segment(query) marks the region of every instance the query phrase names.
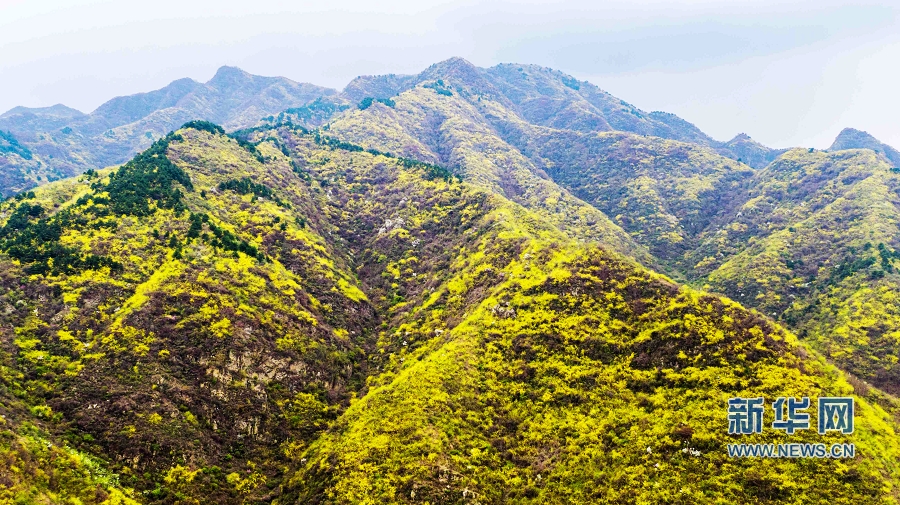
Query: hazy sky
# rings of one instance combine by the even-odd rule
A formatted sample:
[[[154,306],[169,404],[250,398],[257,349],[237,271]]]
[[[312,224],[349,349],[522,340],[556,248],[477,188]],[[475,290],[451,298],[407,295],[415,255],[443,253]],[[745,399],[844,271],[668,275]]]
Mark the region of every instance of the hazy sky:
[[[0,0],[0,113],[16,105],[43,106],[61,103],[89,112],[113,96],[153,90],[183,76],[206,82],[222,64],[235,65],[255,74],[273,75],[340,88],[359,74],[416,73],[434,62],[459,55],[482,67],[502,62],[535,63],[552,67],[589,81],[642,109],[671,111],[694,123],[714,137],[725,141],[741,131],[772,147],[803,146],[827,147],[842,127],[850,126],[867,131],[900,149],[900,31],[900,2],[794,1],[553,1],[342,1],[155,0],[151,2],[84,0]]]

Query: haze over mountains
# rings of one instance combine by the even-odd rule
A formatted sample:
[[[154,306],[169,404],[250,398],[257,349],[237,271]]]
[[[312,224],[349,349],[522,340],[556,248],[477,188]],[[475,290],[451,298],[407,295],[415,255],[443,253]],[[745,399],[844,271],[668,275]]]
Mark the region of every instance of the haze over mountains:
[[[0,157],[0,192],[5,196],[46,182],[121,163],[180,125],[193,119],[203,119],[217,122],[230,129],[252,126],[262,117],[333,94],[333,90],[308,84],[300,84],[284,78],[254,76],[234,67],[222,67],[208,83],[199,83],[190,79],[178,80],[159,90],[112,99],[88,114],[60,105],[34,109],[17,107],[0,115],[0,130],[12,133],[13,138],[28,152]]]
[[[160,91],[113,100],[87,116],[62,106],[38,110],[15,109],[0,117],[4,178],[41,186],[0,203],[0,500],[15,496],[28,503],[850,503],[898,503],[900,390],[900,175],[892,149],[860,131],[845,129],[829,151],[768,149],[744,135],[719,143],[676,115],[643,111],[560,72],[535,65],[500,65],[484,70],[455,57],[412,76],[364,76],[339,92],[224,68],[207,84],[181,80]],[[790,442],[857,444],[856,459],[807,461],[729,458],[725,400],[732,397],[853,396],[858,404],[855,434],[799,432]],[[769,430],[740,442],[782,443],[783,435]],[[46,182],[52,171],[79,176]]]

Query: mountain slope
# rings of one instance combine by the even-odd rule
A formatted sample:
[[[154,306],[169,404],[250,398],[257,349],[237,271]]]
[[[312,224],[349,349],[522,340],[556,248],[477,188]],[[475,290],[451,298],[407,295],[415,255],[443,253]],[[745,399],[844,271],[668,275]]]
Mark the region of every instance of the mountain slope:
[[[714,150],[693,144],[621,132],[587,132],[538,126],[523,115],[512,100],[495,91],[484,71],[461,60],[451,60],[449,72],[437,74],[438,66],[425,71],[438,79],[423,81],[393,97],[389,104],[381,103],[337,114],[328,126],[331,131],[354,142],[445,164],[465,174],[469,181],[495,191],[561,224],[574,237],[584,240],[598,240],[649,265],[671,265],[698,243],[700,233],[717,215],[725,213],[734,193],[753,173],[748,167],[717,154]],[[623,241],[623,234],[588,228],[573,219],[574,209],[581,215],[589,215],[580,199],[603,212],[604,217],[588,217],[610,230],[609,219],[632,236]],[[649,249],[654,257],[636,256],[632,240]],[[573,91],[558,81],[559,87]]]
[[[900,390],[900,382],[894,358],[900,350],[893,298],[900,285],[894,265],[900,230],[900,178],[891,170],[891,166],[870,150],[848,150],[831,153],[792,150],[755,176],[747,200],[735,209],[733,220],[714,234],[693,254],[701,284],[782,319],[842,367],[894,393]]]
[[[574,131],[575,123],[556,122],[563,116],[538,117],[529,104],[544,103],[558,93],[577,92],[549,70],[503,67],[508,88],[501,90],[490,72],[456,59],[432,66],[413,80],[402,80],[403,91],[391,99],[335,114],[329,130],[354,142],[444,164],[466,174],[469,181],[514,200],[555,223],[576,239],[597,241],[632,256],[635,246],[623,248],[607,222],[619,227],[653,255],[638,260],[697,286],[723,293],[785,322],[843,368],[894,393],[898,391],[893,357],[899,352],[891,298],[897,289],[890,264],[897,248],[894,209],[895,177],[885,162],[858,152],[840,151],[831,154],[805,150],[777,151],[762,147],[744,134],[723,145],[706,146],[625,132]],[[604,213],[604,231],[572,224],[573,212],[560,208],[561,199],[544,179],[552,179],[573,205],[583,201]],[[757,172],[718,153],[727,148],[734,159],[747,155]],[[864,311],[875,310],[881,319],[876,325]]]
[[[894,500],[882,486],[896,477],[859,467],[844,474],[843,462],[822,461],[810,466],[775,460],[766,463],[727,457],[724,406],[729,396],[828,395],[852,391],[825,365],[807,360],[790,335],[734,304],[678,287],[589,248],[560,250],[560,244],[530,240],[517,257],[500,262],[505,279],[460,323],[425,352],[408,354],[401,370],[352,405],[333,428],[302,454],[300,471],[291,479],[290,500],[308,503],[374,502],[379,503],[453,502],[504,503],[744,503],[760,499],[775,503],[851,503],[856,499],[874,503]],[[865,425],[885,438],[857,443],[864,460],[887,469],[894,466],[881,458],[896,448],[896,439],[879,408],[862,403],[858,412]],[[782,439],[776,434],[752,439],[774,443]],[[808,432],[794,440],[813,441],[819,438]],[[411,327],[409,332],[419,336],[425,328]],[[484,246],[486,257],[493,257],[491,246]]]
[[[619,132],[588,134],[546,129],[533,132],[524,149],[558,183],[606,214],[666,265],[678,271],[683,270],[683,256],[697,246],[704,232],[729,212],[736,194],[744,190],[754,173],[749,167],[692,144]]]
[[[419,85],[393,98],[391,106],[376,102],[366,109],[346,111],[329,124],[329,131],[354,143],[448,166],[461,174],[471,183],[521,204],[574,237],[603,243],[618,251],[648,263],[653,262],[646,252],[604,214],[574,197],[556,184],[519,151],[504,141],[485,118],[486,114],[503,113],[504,109],[490,109],[489,99],[479,100],[470,88],[453,87],[454,91],[434,80],[435,88]]]
[[[289,431],[297,443],[320,428],[364,378],[368,352],[373,344],[373,309],[344,261],[319,234],[312,201],[292,198],[290,192],[263,189],[301,182],[284,158],[264,168],[254,155],[232,140],[205,131],[190,130],[161,139],[153,149],[113,173],[105,172],[50,186],[18,204],[3,229],[4,249],[19,261],[19,275],[43,295],[22,305],[6,338],[15,345],[30,399],[63,416],[73,429],[92,438],[85,448],[111,455],[115,468],[133,484],[146,489],[145,473],[166,487],[154,491],[159,500],[178,492],[185,478],[209,497],[226,501],[241,494],[239,486],[256,488],[274,472],[278,445]],[[161,156],[167,155],[191,171],[190,176]],[[183,475],[183,464],[203,472]],[[239,481],[224,480],[237,470]],[[17,296],[11,286],[7,296]]]
[[[436,66],[428,71],[435,80],[420,82],[391,99],[391,104],[376,103],[364,109],[340,113],[330,125],[331,130],[355,142],[444,163],[466,173],[471,182],[501,193],[537,212],[552,213],[555,199],[523,198],[502,182],[510,166],[526,168],[534,178],[548,176],[574,196],[601,211],[654,256],[648,263],[702,288],[720,292],[782,320],[832,360],[854,374],[893,393],[900,392],[894,357],[900,352],[893,298],[899,289],[892,264],[897,249],[896,176],[882,158],[859,151],[818,152],[802,149],[774,153],[742,135],[728,143],[735,158],[742,148],[751,151],[757,166],[771,164],[758,172],[718,154],[715,148],[622,132],[581,132],[535,125],[536,118],[524,119],[509,96],[526,104],[528,93],[495,93],[484,71],[454,60],[449,70],[441,75]],[[512,163],[478,163],[473,160],[495,157],[503,152]],[[568,230],[570,237],[591,240],[592,236],[577,228]]]
[[[660,112],[647,113],[601,90],[591,83],[578,80],[559,71],[535,65],[501,64],[487,69],[476,67],[466,60],[456,57],[434,64],[417,75],[362,76],[352,81],[340,95],[354,105],[366,97],[389,98],[429,81],[446,81],[463,85],[468,92],[499,103],[531,124],[585,132],[618,130],[709,145],[716,143],[691,124],[674,115]]]
[[[52,425],[52,411],[39,408],[31,409],[20,399],[24,394],[21,383],[22,375],[13,365],[8,345],[5,341],[0,354],[0,503],[72,503],[137,505],[135,492],[119,485],[119,476],[108,471],[104,461],[91,454],[75,449],[47,428]]]
[[[6,308],[0,335],[30,413],[47,417],[48,430],[65,435],[67,448],[105,456],[106,466],[142,503],[345,502],[477,501],[481,502],[616,501],[639,503],[666,497],[696,503],[758,499],[785,502],[796,493],[808,501],[892,503],[898,450],[892,419],[877,403],[894,411],[893,403],[874,389],[858,400],[857,432],[852,436],[800,434],[796,440],[857,443],[857,459],[819,461],[814,467],[777,459],[766,465],[726,457],[725,397],[853,393],[839,373],[810,356],[783,329],[736,304],[682,287],[596,245],[580,245],[552,222],[503,197],[452,177],[444,168],[378,153],[297,128],[256,129],[235,141],[209,123],[195,123],[168,136],[124,166],[54,183],[2,204],[0,295]],[[39,489],[39,477],[27,476],[24,485]],[[778,440],[770,431],[755,441]]]
[[[403,75],[363,76],[353,80],[339,96],[345,103],[354,105],[366,98],[387,98],[395,96],[430,81],[443,81],[459,83],[472,93],[496,102],[531,125],[583,132],[621,131],[692,143],[713,149],[721,155],[735,159],[740,158],[753,168],[762,168],[785,150],[769,149],[742,134],[727,142],[720,142],[711,138],[689,122],[673,114],[656,111],[647,113],[585,81],[581,81],[559,71],[535,65],[501,64],[487,69],[476,67],[462,58],[453,58],[432,65],[418,75]]]
[[[222,67],[210,81],[204,84],[188,79],[180,79],[159,90],[111,99],[89,115],[59,105],[41,109],[15,108],[0,116],[0,130],[6,130],[33,154],[32,158],[22,158],[0,151],[0,165],[3,175],[0,185],[0,194],[7,196],[39,184],[124,162],[179,125],[191,120],[200,119],[218,122],[231,129],[252,126],[261,118],[290,108],[304,105],[318,98],[334,94],[333,90],[278,77],[254,76],[234,67]]]

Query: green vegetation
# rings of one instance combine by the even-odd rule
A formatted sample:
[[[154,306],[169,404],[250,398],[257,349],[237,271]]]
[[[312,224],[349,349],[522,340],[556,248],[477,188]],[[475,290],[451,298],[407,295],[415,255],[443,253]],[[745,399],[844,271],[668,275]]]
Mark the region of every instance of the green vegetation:
[[[13,134],[10,132],[5,132],[0,129],[0,154],[5,154],[9,153],[16,154],[27,160],[32,160],[32,154],[30,150],[20,144]]]
[[[121,265],[108,257],[89,253],[83,254],[75,248],[66,246],[60,243],[63,227],[68,224],[77,224],[69,212],[62,212],[50,218],[40,218],[44,213],[43,206],[24,203],[15,209],[7,222],[0,230],[0,249],[13,258],[23,263],[27,274],[51,274],[74,273],[86,269],[95,270],[105,267],[115,270],[121,270]],[[115,227],[115,223],[98,221],[93,228]]]
[[[443,79],[439,79],[433,82],[424,84],[423,87],[428,88],[434,90],[438,94],[444,96],[453,96],[453,94],[449,87],[445,85]]]
[[[464,296],[478,284],[485,262],[494,268],[489,277],[503,279],[446,335],[430,338],[431,321],[405,325],[395,338],[427,338],[426,347],[399,354],[399,372],[374,382],[371,390],[344,413],[338,430],[326,433],[302,455],[300,471],[292,478],[290,501],[310,502],[325,494],[329,503],[353,502],[361,498],[382,503],[446,502],[465,496],[486,503],[744,503],[762,499],[777,503],[816,503],[891,502],[884,471],[897,472],[886,455],[900,449],[882,409],[861,400],[858,415],[870,435],[854,438],[865,462],[818,461],[807,465],[787,460],[729,459],[724,445],[736,441],[725,433],[724,401],[731,396],[819,395],[848,394],[852,388],[822,361],[800,359],[803,352],[791,335],[735,304],[677,286],[592,249],[560,251],[559,243],[530,240],[508,257],[508,242],[492,238],[475,246],[477,261],[460,259],[471,267],[436,296],[452,308],[454,296]],[[763,434],[740,442],[778,443],[778,434]],[[815,443],[821,437],[808,431],[791,440]],[[504,227],[511,238],[523,231],[510,222]],[[883,470],[866,467],[880,459]]]
[[[584,84],[577,97],[564,87],[561,74],[534,66],[503,65],[484,71],[453,59],[443,76],[462,92],[448,99],[413,88],[394,97],[403,115],[371,109],[339,117],[329,130],[359,145],[373,146],[425,160],[441,160],[471,183],[519,202],[577,240],[600,243],[695,287],[724,294],[786,324],[832,362],[892,394],[900,393],[900,370],[895,361],[900,352],[900,332],[894,307],[898,285],[896,251],[900,251],[900,218],[895,209],[900,182],[882,144],[863,132],[846,129],[836,141],[835,148],[870,147],[877,149],[828,152],[805,149],[775,152],[742,135],[720,145],[691,133],[692,125],[668,113],[645,114]],[[482,78],[492,84],[518,108],[484,90]],[[758,171],[719,154],[746,158]],[[421,83],[438,85],[433,72]],[[611,128],[645,134],[600,131]],[[688,143],[659,137],[689,139]]]
[[[267,120],[273,124],[289,122],[294,124],[306,126],[310,128],[314,128],[322,125],[339,113],[349,109],[350,105],[327,101],[317,98],[316,100],[302,107],[290,108],[275,116],[270,116]]]
[[[564,85],[572,89],[576,90],[580,90],[580,84],[578,80],[570,76],[563,76],[561,80]]]
[[[123,167],[47,185],[30,197],[3,202],[3,240],[55,226],[53,235],[29,235],[41,248],[45,236],[83,255],[103,256],[116,264],[90,264],[35,273],[8,251],[0,262],[0,303],[14,335],[4,381],[17,399],[2,404],[17,420],[2,463],[20,468],[19,459],[39,462],[43,472],[20,473],[4,488],[54,504],[75,496],[84,503],[249,503],[445,502],[472,499],[483,503],[612,502],[738,503],[755,500],[848,503],[852,500],[891,503],[898,451],[892,416],[898,405],[874,388],[859,393],[856,435],[826,439],[856,442],[860,458],[811,464],[728,459],[724,399],[730,396],[854,394],[844,375],[809,353],[789,332],[738,304],[683,287],[597,245],[581,244],[536,212],[468,182],[430,175],[425,166],[314,132],[284,126],[243,132],[263,161],[227,135],[191,126],[169,135]],[[50,462],[24,419],[66,454],[83,454],[89,471]],[[895,258],[888,247],[869,247],[881,270]]]
[[[272,200],[279,206],[285,205],[274,193],[271,189],[264,185],[255,183],[249,177],[245,177],[240,179],[231,179],[223,182],[218,185],[218,189],[222,191],[230,190],[242,195],[250,194]]]
[[[389,98],[380,98],[366,97],[359,103],[358,107],[360,110],[364,110],[371,106],[374,103],[380,103],[386,106],[391,108],[395,107],[395,101]]]
[[[180,136],[173,133],[154,143],[151,148],[139,155],[109,176],[109,182],[104,186],[96,182],[91,188],[104,190],[109,196],[110,209],[113,213],[126,215],[143,216],[151,214],[157,209],[171,209],[179,213],[184,210],[182,191],[173,184],[177,183],[189,191],[194,191],[189,176],[166,157],[166,150],[171,142],[182,140]],[[202,129],[222,129],[210,123],[202,122],[188,123],[185,127],[196,124]]]
[[[461,176],[466,181],[483,189],[506,197],[528,208],[576,239],[595,241],[649,264],[654,262],[647,252],[604,214],[555,184],[523,153],[505,141],[497,132],[510,132],[516,127],[528,127],[524,121],[515,119],[496,104],[472,92],[460,93],[447,97],[434,94],[431,89],[419,85],[394,97],[397,110],[408,111],[403,114],[395,114],[392,110],[371,108],[342,115],[330,125],[328,133],[363,147],[441,166],[449,165],[452,172]],[[487,116],[499,117],[502,113],[503,126],[494,128]],[[427,118],[445,118],[435,122]],[[442,80],[434,85],[447,85]]]
[[[182,128],[188,128],[195,129],[199,131],[205,131],[212,134],[225,134],[225,130],[220,126],[208,121],[200,120],[195,120],[187,123],[182,126]]]
[[[5,329],[0,362],[0,503],[184,504],[303,503],[897,503],[899,402],[900,308],[900,180],[883,157],[871,151],[790,151],[759,171],[717,154],[713,146],[644,135],[694,136],[692,126],[671,115],[644,112],[557,72],[532,66],[500,66],[485,71],[452,59],[417,80],[389,79],[357,84],[355,96],[392,96],[390,105],[349,107],[342,97],[310,103],[226,136],[221,126],[198,120],[162,137],[121,167],[91,170],[0,202],[0,313]],[[727,443],[784,443],[778,431],[743,437],[727,436],[725,401],[731,396],[855,396],[857,408],[854,435],[799,433],[790,442],[856,443],[858,456],[848,460],[764,460],[728,458]],[[762,159],[771,154],[738,137],[731,146]],[[671,274],[654,273],[631,258]]]

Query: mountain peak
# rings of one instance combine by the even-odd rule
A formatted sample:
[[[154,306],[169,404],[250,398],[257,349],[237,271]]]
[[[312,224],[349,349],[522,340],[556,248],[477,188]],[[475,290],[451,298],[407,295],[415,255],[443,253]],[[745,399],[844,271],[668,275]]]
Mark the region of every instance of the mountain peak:
[[[876,142],[880,143],[874,136],[864,131],[848,127],[841,130],[829,150],[834,150],[845,149],[848,147],[841,147],[845,144],[855,144],[872,142]]]
[[[33,108],[21,106],[17,106],[2,114],[0,114],[0,118],[21,114],[32,114],[59,117],[62,118],[83,116],[84,113],[73,108],[60,104],[56,104],[52,106]]]
[[[747,134],[742,132],[738,134],[726,143],[726,144],[730,144],[738,142],[744,142],[753,141],[753,139]]]
[[[454,57],[432,65],[418,75],[418,81],[440,79],[455,82],[469,88],[470,90],[482,92],[489,92],[494,89],[493,85],[485,78],[484,70],[474,65],[470,62],[460,57]]]
[[[900,166],[900,152],[888,145],[883,143],[870,134],[864,131],[851,128],[844,128],[838,135],[833,143],[827,150],[834,151],[849,149],[870,149],[882,154],[895,164]]]
[[[252,80],[254,76],[243,70],[237,67],[229,66],[221,66],[213,77],[206,84],[217,87],[233,85]]]
[[[444,70],[467,69],[477,69],[477,67],[467,60],[461,57],[452,57],[436,63],[430,66],[429,69],[431,68]]]
[[[434,64],[429,67],[420,74],[420,79],[437,78],[452,78],[456,77],[465,81],[469,81],[475,78],[481,78],[481,70],[470,62],[460,57],[454,57]]]

